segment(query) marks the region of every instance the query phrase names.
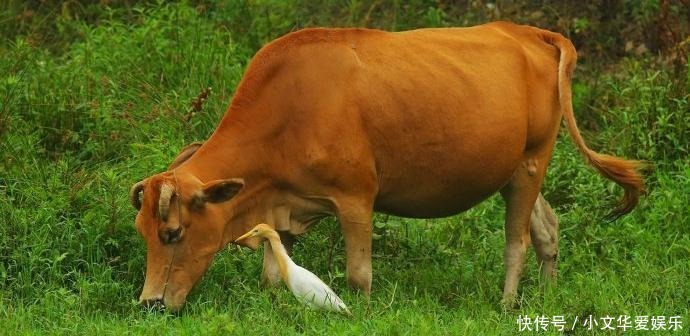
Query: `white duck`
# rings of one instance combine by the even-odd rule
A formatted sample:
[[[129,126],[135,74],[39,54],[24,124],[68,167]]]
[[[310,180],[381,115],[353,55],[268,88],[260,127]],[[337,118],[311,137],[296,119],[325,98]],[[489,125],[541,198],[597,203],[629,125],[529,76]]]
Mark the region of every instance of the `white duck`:
[[[319,278],[311,272],[293,262],[288,255],[282,243],[278,234],[273,228],[266,224],[259,224],[250,231],[236,239],[235,242],[251,237],[260,237],[268,240],[278,264],[280,276],[298,300],[313,308],[318,308],[341,313],[351,315],[350,311],[341,299],[334,293],[332,289]]]

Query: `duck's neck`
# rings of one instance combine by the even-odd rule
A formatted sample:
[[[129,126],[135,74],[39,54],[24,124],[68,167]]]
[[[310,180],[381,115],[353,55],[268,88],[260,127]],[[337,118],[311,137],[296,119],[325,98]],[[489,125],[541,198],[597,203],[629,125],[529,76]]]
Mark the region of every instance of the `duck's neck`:
[[[273,254],[278,266],[281,277],[286,284],[288,280],[288,269],[289,265],[294,264],[290,258],[277,233],[273,232],[266,237],[270,243]]]

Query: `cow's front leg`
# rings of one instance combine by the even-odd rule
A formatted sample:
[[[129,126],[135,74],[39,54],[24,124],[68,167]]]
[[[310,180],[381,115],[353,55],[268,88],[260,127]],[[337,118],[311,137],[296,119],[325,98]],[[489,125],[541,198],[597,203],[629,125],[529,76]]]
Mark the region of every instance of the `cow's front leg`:
[[[264,241],[264,249],[263,268],[261,276],[261,285],[264,287],[275,287],[281,282],[278,265],[273,253],[269,241]],[[295,241],[295,236],[286,231],[278,231],[281,238],[281,241],[290,255],[291,253],[292,247]]]
[[[348,285],[352,288],[359,290],[364,293],[366,297],[370,296],[372,277],[372,263],[371,259],[372,241],[372,220],[373,206],[369,205],[362,205],[350,204],[347,206],[342,206],[338,212],[338,217],[345,242],[346,252],[346,274]]]

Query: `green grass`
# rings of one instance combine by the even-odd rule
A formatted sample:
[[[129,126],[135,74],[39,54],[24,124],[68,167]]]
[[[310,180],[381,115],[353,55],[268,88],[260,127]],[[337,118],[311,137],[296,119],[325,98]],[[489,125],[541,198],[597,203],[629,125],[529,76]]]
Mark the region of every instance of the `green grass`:
[[[561,222],[559,285],[541,292],[537,267],[532,252],[520,287],[519,308],[507,312],[499,305],[503,279],[503,203],[497,196],[464,214],[437,220],[415,220],[377,215],[375,223],[373,294],[369,302],[345,288],[343,243],[336,221],[327,219],[301,238],[295,248],[294,260],[320,276],[342,296],[355,315],[351,318],[304,309],[284,287],[267,290],[260,289],[261,253],[231,247],[221,253],[179,316],[142,309],[135,303],[144,280],[145,246],[133,226],[135,211],[128,203],[128,189],[137,180],[161,171],[183,145],[207,138],[219,121],[251,55],[260,45],[299,25],[371,25],[395,30],[428,25],[470,24],[488,18],[476,14],[457,17],[443,5],[413,0],[407,9],[386,3],[392,10],[367,15],[371,4],[352,0],[347,8],[325,3],[262,1],[250,5],[239,0],[218,5],[188,4],[103,8],[97,5],[35,12],[36,18],[24,26],[8,26],[8,10],[0,16],[3,41],[0,45],[0,310],[0,334],[295,334],[457,334],[516,335],[519,315],[564,315],[569,323],[590,316],[681,315],[685,334],[690,328],[690,158],[690,71],[649,56],[619,58],[603,66],[585,58],[576,74],[574,86],[576,113],[587,142],[601,152],[648,160],[655,166],[648,174],[649,193],[633,213],[611,224],[601,220],[621,191],[589,169],[566,135],[559,139],[543,191],[552,204]],[[185,122],[189,104],[202,88],[214,88],[203,110]],[[580,324],[571,335],[593,334]]]

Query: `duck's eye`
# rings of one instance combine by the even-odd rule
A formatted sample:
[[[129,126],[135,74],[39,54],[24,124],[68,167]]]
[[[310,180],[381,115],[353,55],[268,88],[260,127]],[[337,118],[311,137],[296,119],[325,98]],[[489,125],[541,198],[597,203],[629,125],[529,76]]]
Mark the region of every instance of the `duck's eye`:
[[[258,229],[256,229],[255,228],[254,233],[258,233]]]

